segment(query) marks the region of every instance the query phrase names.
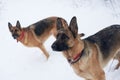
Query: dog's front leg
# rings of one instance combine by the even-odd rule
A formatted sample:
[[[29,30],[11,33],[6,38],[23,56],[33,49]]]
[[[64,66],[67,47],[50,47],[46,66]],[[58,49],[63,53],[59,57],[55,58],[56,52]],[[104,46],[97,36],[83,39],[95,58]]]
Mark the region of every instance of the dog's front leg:
[[[42,51],[48,60],[49,56],[49,55],[45,48],[43,44],[41,44],[37,46],[42,50]]]
[[[94,45],[93,45],[91,50],[93,51],[90,53],[93,53],[89,56],[91,56],[89,62],[89,70],[93,78],[92,80],[105,80],[105,73],[100,64],[99,59],[99,55],[97,49],[98,48]]]

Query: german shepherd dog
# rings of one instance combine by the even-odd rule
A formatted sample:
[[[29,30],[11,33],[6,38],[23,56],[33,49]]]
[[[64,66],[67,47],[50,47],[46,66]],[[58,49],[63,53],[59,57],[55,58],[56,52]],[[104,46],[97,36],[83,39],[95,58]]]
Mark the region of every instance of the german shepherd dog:
[[[56,21],[58,17],[48,17],[48,18],[41,20],[33,24],[28,26],[29,27],[24,27],[22,28],[19,21],[17,21],[16,26],[11,26],[13,25],[9,22],[8,21],[8,26],[13,38],[17,40],[18,41],[19,41],[26,46],[31,47],[37,47],[41,49],[48,60],[49,55],[45,48],[43,44],[44,44],[44,43],[52,33],[56,38],[57,31],[56,28]],[[66,24],[66,21],[62,18],[61,18],[64,23]]]
[[[89,37],[82,39],[80,38],[85,35],[83,33],[79,34],[78,33],[78,29],[76,17],[73,17],[70,22],[70,25],[65,29],[63,24],[60,18],[57,19],[57,38],[55,42],[51,46],[54,51],[62,51],[64,55],[65,56],[72,67],[76,74],[86,79],[87,80],[105,80],[105,73],[103,69],[102,68],[106,66],[109,61],[113,58],[115,58],[119,60],[120,62],[120,51],[119,53],[120,45],[120,25],[113,25],[104,29],[93,35]],[[116,68],[119,68],[120,65],[119,62]]]

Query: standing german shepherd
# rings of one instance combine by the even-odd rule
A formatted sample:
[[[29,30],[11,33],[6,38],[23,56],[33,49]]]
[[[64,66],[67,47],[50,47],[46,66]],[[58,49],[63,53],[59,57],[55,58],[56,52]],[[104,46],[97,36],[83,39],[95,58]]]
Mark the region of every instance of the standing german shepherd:
[[[8,23],[8,26],[11,33],[14,39],[17,39],[15,40],[19,41],[26,46],[31,47],[37,47],[41,49],[48,60],[49,55],[45,48],[43,44],[46,40],[47,38],[48,40],[48,37],[52,34],[56,37],[57,32],[56,27],[56,21],[58,17],[51,17],[41,20],[40,21],[28,26],[29,27],[26,27],[22,28],[19,21],[17,21],[16,26],[12,26],[12,24],[10,23]],[[66,23],[66,21],[62,18],[61,18],[64,23],[65,25]]]
[[[87,80],[105,80],[105,74],[102,68],[113,58],[116,57],[120,62],[120,51],[119,53],[120,45],[120,25],[113,25],[104,29],[93,35],[89,37],[84,39],[81,39],[79,38],[83,36],[83,34],[78,34],[78,28],[77,24],[76,17],[73,17],[68,28],[65,29],[63,28],[64,26],[60,18],[57,19],[57,30],[58,34],[57,35],[57,39],[52,45],[52,49],[55,51],[63,51],[63,53],[73,68],[76,74],[86,79]],[[118,64],[117,67],[118,68],[120,64]]]

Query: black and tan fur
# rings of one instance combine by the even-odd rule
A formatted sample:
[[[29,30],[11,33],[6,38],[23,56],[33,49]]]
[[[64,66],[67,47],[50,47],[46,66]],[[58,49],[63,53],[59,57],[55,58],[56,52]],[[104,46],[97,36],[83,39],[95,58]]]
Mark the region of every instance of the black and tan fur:
[[[21,27],[20,23],[21,22],[17,21],[16,26],[12,26],[12,24],[10,23],[8,23],[8,26],[11,33],[14,39],[17,39],[15,40],[19,41],[26,46],[31,47],[37,47],[41,49],[46,57],[47,59],[49,56],[49,55],[45,48],[43,44],[44,44],[44,43],[52,33],[56,38],[57,31],[56,28],[56,21],[58,17],[50,17],[45,19],[44,19],[37,22],[33,24],[28,26],[29,27]],[[65,25],[66,23],[66,21],[62,18],[61,18],[64,23]]]
[[[73,68],[73,69],[77,75],[82,77],[86,79],[87,80],[105,80],[105,72],[103,71],[103,67],[105,67],[110,60],[114,58],[118,59],[120,62],[120,51],[119,53],[120,45],[120,25],[113,25],[104,29],[93,35],[84,39],[82,39],[80,38],[84,35],[82,34],[78,34],[78,28],[77,24],[76,17],[73,17],[68,28],[64,29],[62,24],[61,19],[57,19],[57,32],[58,32],[56,41],[52,44],[52,49],[55,51],[63,51],[64,56],[66,57],[68,61],[71,65]],[[79,54],[77,61],[74,60],[74,57]],[[116,68],[116,69],[119,68],[120,64],[119,62]]]

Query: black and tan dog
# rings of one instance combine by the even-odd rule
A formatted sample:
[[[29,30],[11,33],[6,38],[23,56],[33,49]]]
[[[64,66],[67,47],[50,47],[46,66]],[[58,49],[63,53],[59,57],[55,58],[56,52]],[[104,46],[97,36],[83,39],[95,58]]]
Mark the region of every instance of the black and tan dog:
[[[87,38],[83,39],[79,38],[85,35],[83,34],[78,34],[78,28],[77,24],[76,17],[73,17],[68,28],[65,29],[63,28],[64,26],[61,20],[62,19],[57,19],[57,32],[58,32],[56,41],[51,46],[54,51],[63,51],[64,56],[66,57],[69,63],[70,63],[74,70],[76,74],[86,79],[87,80],[105,80],[105,74],[102,68],[105,67],[110,60],[115,57],[117,59],[120,61],[120,55],[119,51],[120,47],[120,25],[113,25],[104,29],[93,35]],[[120,67],[119,66],[119,64],[118,64],[116,68]],[[117,58],[116,56],[117,54]]]
[[[45,48],[43,44],[46,40],[47,38],[48,40],[48,37],[52,34],[56,37],[57,32],[56,27],[56,21],[58,17],[51,17],[41,20],[40,21],[28,26],[29,27],[24,27],[22,28],[19,21],[17,21],[16,26],[12,26],[12,24],[10,23],[8,23],[8,26],[11,33],[14,39],[17,39],[15,40],[19,41],[26,46],[31,47],[37,47],[41,49],[46,57],[47,57],[48,59],[49,55]],[[62,18],[61,18],[64,23],[65,25],[66,23],[66,21]]]

